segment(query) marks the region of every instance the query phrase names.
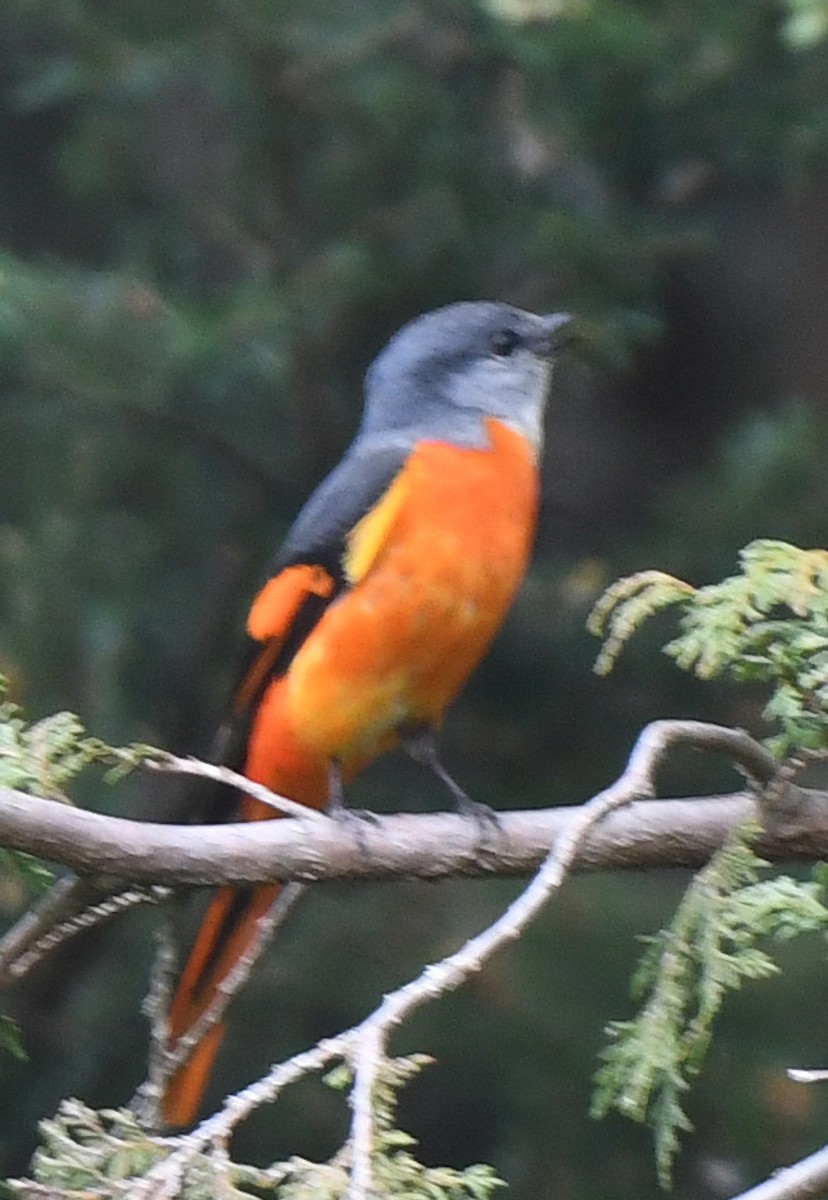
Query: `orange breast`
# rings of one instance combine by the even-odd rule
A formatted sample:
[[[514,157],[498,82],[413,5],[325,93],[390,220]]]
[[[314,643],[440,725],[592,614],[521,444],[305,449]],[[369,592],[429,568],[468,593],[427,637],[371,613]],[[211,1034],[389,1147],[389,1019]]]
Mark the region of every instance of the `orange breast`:
[[[498,422],[489,419],[490,449],[465,449],[431,441],[416,448],[401,476],[375,510],[382,537],[374,546],[374,529],[369,531],[372,556],[363,576],[329,608],[290,666],[285,697],[291,724],[300,740],[317,751],[353,767],[397,743],[397,728],[413,721],[437,724],[496,633],[523,578],[534,532],[538,490],[536,467],[531,449],[522,437]]]

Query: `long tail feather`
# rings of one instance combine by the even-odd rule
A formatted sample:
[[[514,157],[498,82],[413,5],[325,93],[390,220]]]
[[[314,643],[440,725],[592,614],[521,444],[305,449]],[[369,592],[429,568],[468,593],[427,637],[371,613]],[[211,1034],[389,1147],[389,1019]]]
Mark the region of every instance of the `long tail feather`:
[[[250,949],[256,937],[259,920],[266,915],[282,889],[280,884],[241,890],[223,888],[210,904],[176,992],[169,1014],[170,1039],[172,1045],[188,1033],[214,1002],[221,987],[237,964]],[[166,1124],[173,1126],[188,1125],[194,1120],[224,1033],[224,1023],[219,1020],[212,1026],[168,1083],[163,1104],[163,1114]]]
[[[210,903],[173,998],[169,1016],[169,1043],[171,1048],[188,1033],[213,1004],[237,963],[249,952],[257,936],[258,924],[282,892],[282,884],[271,884],[242,889],[223,887]],[[293,736],[286,713],[284,678],[271,683],[260,699],[249,737],[244,775],[285,796],[316,809],[325,808],[328,795],[328,762],[298,743]],[[166,1088],[162,1106],[165,1122],[172,1126],[188,1125],[195,1119],[225,1028],[219,1020],[196,1044],[185,1063],[174,1073]],[[240,817],[247,820],[268,819],[279,815],[274,809],[247,796],[242,801]]]

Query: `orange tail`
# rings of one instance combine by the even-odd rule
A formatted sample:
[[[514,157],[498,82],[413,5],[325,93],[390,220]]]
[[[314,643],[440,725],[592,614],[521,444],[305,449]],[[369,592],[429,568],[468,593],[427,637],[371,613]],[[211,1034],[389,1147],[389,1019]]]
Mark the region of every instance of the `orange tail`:
[[[169,1015],[170,1042],[172,1046],[188,1032],[216,998],[218,989],[253,942],[259,919],[265,915],[281,890],[281,884],[241,890],[222,888],[209,906],[176,992]],[[194,1048],[189,1058],[168,1083],[164,1098],[163,1111],[165,1122],[172,1126],[188,1125],[194,1120],[225,1031],[224,1022],[217,1022]]]
[[[222,985],[255,939],[258,923],[278,897],[283,885],[275,884],[241,889],[223,887],[209,906],[172,1001],[169,1017],[170,1044],[172,1048],[192,1027],[214,1001]],[[244,769],[245,776],[312,808],[324,808],[328,798],[328,764],[295,741],[285,715],[284,678],[272,683],[263,695],[254,718]],[[163,1117],[169,1126],[189,1125],[195,1118],[224,1034],[224,1023],[218,1022],[194,1048],[189,1058],[168,1082],[163,1101]],[[242,806],[242,819],[266,819],[279,815],[275,810],[246,796]]]

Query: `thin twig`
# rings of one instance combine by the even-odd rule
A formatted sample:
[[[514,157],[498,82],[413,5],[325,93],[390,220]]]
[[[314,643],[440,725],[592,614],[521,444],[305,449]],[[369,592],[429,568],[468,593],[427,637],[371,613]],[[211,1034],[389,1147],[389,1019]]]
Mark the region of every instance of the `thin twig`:
[[[814,1197],[825,1194],[828,1189],[828,1146],[788,1167],[779,1170],[762,1183],[740,1194],[735,1200],[813,1200]]]
[[[698,749],[715,752],[726,756],[749,779],[763,787],[773,782],[779,774],[780,764],[769,751],[745,731],[702,721],[662,719],[654,721],[646,726],[639,736],[622,779],[636,773],[652,790],[654,770],[669,748],[677,744],[686,744]]]
[[[170,772],[203,778],[229,786],[239,790],[282,814],[303,820],[318,821],[330,820],[325,813],[275,793],[268,788],[225,766],[209,763],[190,757],[181,757],[164,752],[162,757],[145,760],[142,764],[146,769],[163,772]]]
[[[284,920],[288,912],[304,890],[303,884],[292,884],[286,886],[278,895],[268,911],[257,921],[254,937],[236,961],[230,973],[220,981],[209,1005],[189,1029],[164,1054],[163,1065],[159,1071],[159,1083],[162,1088],[171,1075],[186,1062],[192,1051],[222,1018],[230,1002],[246,982],[260,955]]]
[[[164,1088],[168,1075],[167,1020],[178,962],[178,955],[170,920],[163,920],[157,934],[157,946],[152,968],[148,992],[142,1005],[142,1012],[148,1018],[150,1026],[150,1044],[147,1077],[138,1089],[130,1105],[139,1122],[146,1128],[157,1128],[160,1123],[161,1104]]]
[[[6,976],[23,955],[57,925],[76,915],[113,892],[112,886],[105,887],[89,877],[83,879],[71,874],[66,874],[56,880],[46,892],[39,896],[31,906],[0,939],[0,981]]]
[[[18,980],[51,952],[78,933],[85,931],[115,915],[142,904],[157,904],[169,898],[172,893],[171,888],[155,885],[150,887],[135,887],[113,894],[93,904],[56,925],[10,960],[0,956],[0,966],[3,978]]]
[[[372,1190],[373,1119],[371,1102],[378,1071],[384,1059],[384,1047],[391,1032],[419,1006],[459,987],[471,975],[477,972],[506,943],[517,939],[562,885],[577,854],[578,847],[591,828],[616,809],[639,797],[653,794],[655,768],[674,742],[688,739],[692,732],[650,726],[642,733],[631,754],[626,769],[618,780],[583,806],[569,828],[561,835],[540,871],[497,920],[452,955],[426,968],[421,975],[385,998],[379,1008],[353,1032],[354,1050],[351,1055],[355,1073],[354,1091],[356,1095],[352,1125],[352,1170],[348,1200],[368,1200]]]
[[[239,1092],[226,1098],[220,1110],[190,1133],[177,1138],[177,1149],[166,1159],[151,1169],[140,1183],[136,1184],[132,1194],[134,1200],[167,1200],[176,1195],[179,1183],[190,1162],[208,1145],[228,1138],[235,1127],[265,1103],[275,1100],[284,1088],[312,1073],[323,1070],[331,1063],[344,1058],[347,1048],[347,1034],[339,1037],[323,1040],[313,1047],[272,1068],[266,1076]]]
[[[828,1081],[828,1071],[824,1068],[788,1068],[786,1072],[788,1078],[795,1082],[810,1084],[811,1083]]]
[[[373,1159],[375,1144],[374,1093],[379,1073],[386,1058],[386,1041],[387,1031],[369,1018],[355,1035],[350,1058],[354,1066],[354,1078],[350,1096],[352,1116],[350,1136],[351,1148],[351,1163],[348,1196],[355,1198],[368,1197],[373,1190]]]

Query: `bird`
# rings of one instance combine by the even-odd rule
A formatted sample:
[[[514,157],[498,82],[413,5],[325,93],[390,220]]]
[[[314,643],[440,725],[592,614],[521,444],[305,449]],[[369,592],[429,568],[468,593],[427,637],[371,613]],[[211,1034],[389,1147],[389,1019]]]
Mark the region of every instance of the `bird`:
[[[539,471],[551,374],[572,319],[564,312],[537,315],[501,301],[462,301],[419,315],[395,333],[366,371],[362,421],[348,451],[301,509],[252,604],[247,621],[247,652],[223,730],[224,760],[249,779],[314,810],[340,807],[343,787],[367,764],[398,746],[433,770],[446,783],[459,810],[478,810],[441,764],[436,738],[445,714],[496,634],[523,580],[531,554],[539,502]],[[210,903],[173,996],[167,1017],[170,1050],[192,1030],[256,935],[257,924],[278,897],[282,884],[221,888]],[[215,1023],[167,1081],[161,1107],[167,1127],[188,1126],[197,1116],[225,1028]],[[257,820],[280,815],[259,799],[235,796],[224,819]]]

